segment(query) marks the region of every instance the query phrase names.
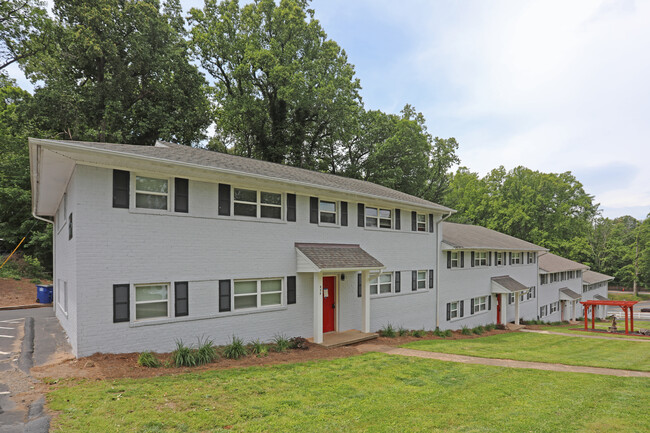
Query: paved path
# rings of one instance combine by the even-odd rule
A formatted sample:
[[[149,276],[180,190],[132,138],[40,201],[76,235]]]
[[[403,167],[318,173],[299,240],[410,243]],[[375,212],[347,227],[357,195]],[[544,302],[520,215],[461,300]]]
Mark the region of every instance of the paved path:
[[[650,343],[650,338],[643,339],[639,338],[630,338],[614,337],[598,335],[586,335],[566,333],[560,332],[540,330],[522,329],[519,331],[524,332],[544,334],[557,335],[563,336],[583,338],[598,339],[610,340],[625,341],[630,341]]]
[[[360,352],[380,352],[392,355],[398,355],[454,362],[516,368],[523,368],[541,370],[564,372],[584,373],[628,377],[646,377],[650,378],[650,372],[645,372],[594,367],[574,366],[570,365],[502,359],[485,358],[461,355],[433,352],[423,351],[382,345],[368,344],[364,344],[357,347]]]

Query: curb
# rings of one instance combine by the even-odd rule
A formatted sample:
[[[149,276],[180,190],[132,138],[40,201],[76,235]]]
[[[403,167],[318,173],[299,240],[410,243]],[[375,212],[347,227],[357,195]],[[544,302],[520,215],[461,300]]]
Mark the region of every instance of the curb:
[[[52,307],[53,303],[43,304],[35,303],[37,304],[29,304],[13,306],[8,306],[0,307],[0,311],[7,310],[29,309],[37,308]]]
[[[22,343],[21,352],[18,361],[18,366],[26,375],[30,376],[30,370],[33,365],[34,339],[34,320],[31,316],[25,319],[24,328],[24,335]]]

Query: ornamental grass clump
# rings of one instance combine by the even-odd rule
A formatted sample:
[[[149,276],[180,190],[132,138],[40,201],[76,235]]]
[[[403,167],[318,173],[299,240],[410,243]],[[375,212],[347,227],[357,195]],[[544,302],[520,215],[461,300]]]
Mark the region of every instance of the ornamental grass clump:
[[[496,325],[494,324],[488,324],[485,326],[485,330],[488,331],[493,331],[496,327]]]
[[[145,351],[140,354],[137,361],[138,365],[143,367],[154,368],[158,368],[161,364],[157,357],[153,353],[149,351]]]
[[[173,366],[178,367],[192,367],[197,365],[195,354],[191,347],[185,346],[182,340],[176,340],[176,349],[172,352],[171,357],[171,362]]]
[[[229,344],[224,347],[223,352],[223,357],[230,359],[239,359],[246,356],[247,354],[246,348],[244,344],[243,340],[233,335]]]
[[[263,343],[258,339],[254,340],[256,341],[252,341],[249,345],[249,349],[250,353],[257,356],[258,357],[263,357],[268,355],[268,345],[267,345]]]
[[[472,330],[465,325],[465,326],[462,327],[461,332],[462,335],[470,335],[472,334]]]
[[[473,327],[472,331],[474,334],[479,335],[483,334],[485,332],[485,328],[482,326],[478,326],[474,328]]]
[[[275,351],[280,353],[285,352],[290,348],[290,342],[285,335],[281,334],[277,334],[273,339]]]
[[[201,365],[210,363],[216,360],[218,356],[212,340],[208,339],[202,340],[200,337],[198,340],[198,347],[194,354],[197,365]]]
[[[413,337],[420,338],[424,337],[426,335],[426,331],[423,329],[419,329],[421,330],[415,330],[411,332],[411,334]]]
[[[396,332],[392,324],[389,322],[380,329],[379,333],[382,337],[386,337],[393,338],[396,336]]]
[[[397,331],[397,335],[401,337],[407,336],[409,335],[409,331],[405,328],[402,326],[400,326]]]

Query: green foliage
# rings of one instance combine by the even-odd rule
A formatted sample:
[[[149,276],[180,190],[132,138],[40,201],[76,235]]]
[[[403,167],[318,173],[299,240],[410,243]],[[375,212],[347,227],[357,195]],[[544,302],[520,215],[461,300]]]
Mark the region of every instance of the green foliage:
[[[397,331],[397,335],[401,337],[409,335],[409,331],[407,329],[402,326],[400,326]]]
[[[289,348],[292,349],[306,350],[309,348],[308,343],[306,339],[302,337],[294,337],[289,340]]]
[[[419,330],[415,330],[411,332],[411,334],[413,337],[420,338],[425,337],[427,333],[425,330],[421,329]]]
[[[197,347],[195,354],[195,357],[197,365],[201,365],[210,363],[216,360],[218,356],[212,340],[207,339],[203,340],[199,337]]]
[[[273,339],[274,347],[275,351],[280,353],[285,352],[290,348],[290,342],[287,338],[287,337],[282,334],[276,334]]]
[[[233,335],[230,343],[223,348],[223,357],[230,359],[239,359],[246,356],[247,354],[246,348],[244,344],[243,340]]]
[[[258,357],[263,357],[267,356],[268,352],[268,345],[267,345],[263,343],[258,339],[249,344],[249,347],[250,353],[255,355]]]
[[[486,330],[484,326],[477,326],[472,329],[472,333],[476,334],[477,335],[482,335],[485,331]]]
[[[161,366],[161,364],[157,357],[153,353],[146,351],[141,353],[138,357],[138,362],[137,360],[137,364],[143,367],[153,368],[157,368]]]
[[[197,365],[197,361],[194,352],[191,347],[185,346],[182,340],[176,340],[176,348],[171,354],[171,360],[172,364],[176,367],[193,367]]]
[[[0,4],[0,73],[8,66],[16,62],[21,62],[43,49],[43,45],[48,42],[43,35],[42,30],[46,27],[48,20],[47,13],[44,7],[46,2],[38,0],[3,0]]]
[[[452,331],[448,329],[444,331],[443,336],[444,337],[448,338],[452,336]]]
[[[380,329],[379,332],[380,336],[385,337],[394,338],[396,335],[395,329],[394,329],[393,325],[389,322]]]
[[[485,327],[486,332],[487,331],[491,331],[495,329],[496,327],[496,325],[494,324],[489,324],[485,325]]]
[[[464,325],[461,330],[461,334],[464,335],[470,335],[472,334],[472,330],[468,327],[465,325]]]
[[[46,277],[46,273],[39,260],[31,256],[15,253],[4,265],[0,270],[0,277],[5,278],[14,278],[19,279],[24,278],[28,278],[39,281],[41,279]],[[0,264],[4,263],[6,256],[0,256]]]

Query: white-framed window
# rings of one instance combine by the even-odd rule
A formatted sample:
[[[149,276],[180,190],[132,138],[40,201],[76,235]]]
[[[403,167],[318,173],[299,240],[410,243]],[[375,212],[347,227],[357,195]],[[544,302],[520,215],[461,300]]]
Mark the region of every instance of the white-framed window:
[[[509,293],[508,296],[508,304],[513,304],[515,301],[515,294],[513,293]]]
[[[451,268],[456,268],[460,267],[460,253],[456,251],[452,251],[450,255],[451,259],[450,260],[451,264]]]
[[[543,285],[547,283],[548,276],[546,274],[542,274],[541,276],[540,274],[540,285]]]
[[[233,188],[233,214],[236,216],[241,216],[257,218],[282,219],[282,194],[278,193],[239,188]]]
[[[135,285],[135,320],[144,320],[158,318],[169,317],[170,313],[170,285],[165,283],[151,284]]]
[[[519,252],[512,252],[512,264],[521,264],[521,253]]]
[[[422,289],[426,289],[427,285],[427,271],[425,270],[419,270],[421,271],[417,271],[417,288],[418,290]]]
[[[375,227],[388,229],[392,229],[392,217],[393,213],[391,209],[380,208],[370,207],[365,207],[366,223],[366,227]]]
[[[534,252],[528,252],[527,255],[527,263],[530,264],[535,263],[536,253]]]
[[[535,297],[535,287],[530,287],[528,291],[526,293],[526,299],[529,300]]]
[[[448,305],[450,305],[450,313],[449,315],[450,319],[458,318],[459,316],[459,306],[460,304],[457,300],[456,302],[452,302]]]
[[[391,293],[392,291],[392,273],[383,273],[378,276],[371,277],[369,282],[370,286],[370,294],[373,295]]]
[[[417,231],[420,232],[426,232],[427,230],[427,218],[426,214],[419,214],[418,212],[417,217]]]
[[[319,200],[319,219],[320,223],[329,224],[337,224],[338,207],[337,202],[331,201]]]
[[[474,309],[473,313],[477,313],[479,312],[486,311],[488,307],[488,296],[484,296],[480,297],[474,298]]]
[[[558,311],[559,303],[560,302],[554,302],[550,304],[550,312],[551,314],[557,311]]]
[[[271,278],[267,279],[235,280],[233,294],[233,310],[256,309],[266,307],[282,305],[282,292],[283,282],[282,278]]]
[[[543,305],[545,306],[540,307],[540,317],[544,317],[544,316],[548,315],[548,305]]]
[[[487,266],[488,264],[487,252],[478,252],[478,251],[474,253],[474,266]]]
[[[499,266],[504,265],[504,253],[502,252],[495,252],[495,264]]]
[[[165,178],[157,178],[135,175],[135,207],[138,208],[146,209],[169,210],[169,179]]]

